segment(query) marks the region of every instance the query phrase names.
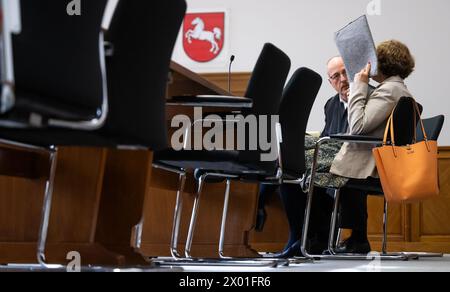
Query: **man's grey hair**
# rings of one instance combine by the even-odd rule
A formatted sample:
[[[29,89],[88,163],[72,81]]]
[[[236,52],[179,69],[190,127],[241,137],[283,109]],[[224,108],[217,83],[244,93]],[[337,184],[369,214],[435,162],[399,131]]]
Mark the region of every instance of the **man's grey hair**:
[[[326,65],[328,66],[332,60],[336,59],[337,58],[343,58],[339,55],[336,55],[332,57],[327,61]]]

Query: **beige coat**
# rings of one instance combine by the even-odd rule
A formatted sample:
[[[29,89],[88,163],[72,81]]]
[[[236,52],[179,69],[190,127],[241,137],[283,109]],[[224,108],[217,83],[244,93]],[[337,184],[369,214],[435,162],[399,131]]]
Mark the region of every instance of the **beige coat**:
[[[349,130],[352,135],[361,135],[382,138],[384,133],[387,121],[392,111],[401,97],[406,96],[412,97],[403,80],[398,75],[387,79],[382,83],[368,96],[368,84],[360,82],[353,84],[349,101],[348,117],[349,119]],[[333,162],[330,172],[334,174],[349,178],[364,179],[371,177],[378,177],[375,161],[372,155],[372,150],[375,145],[349,143],[345,143]]]

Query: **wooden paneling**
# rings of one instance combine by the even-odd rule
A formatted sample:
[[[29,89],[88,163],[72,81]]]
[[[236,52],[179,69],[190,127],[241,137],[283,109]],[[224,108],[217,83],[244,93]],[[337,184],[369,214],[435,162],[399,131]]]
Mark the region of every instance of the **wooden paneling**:
[[[98,203],[101,193],[105,156],[104,150],[92,148],[64,148],[58,156],[58,162],[55,181],[53,203],[55,207],[52,209],[50,222],[49,237],[50,242],[74,242],[92,243],[96,224]]]
[[[102,259],[108,258],[108,263],[116,263],[113,253],[100,252],[101,248],[94,245],[94,238],[98,207],[103,179],[103,172],[105,160],[105,153],[103,149],[63,147],[59,149],[48,237],[47,257],[51,262],[66,263],[66,256],[69,251],[84,251],[82,258],[83,263],[98,263],[96,253]],[[0,262],[35,262],[36,246],[40,221],[45,184],[45,178],[39,179],[26,179],[7,177],[0,177]],[[39,159],[47,166],[45,156]]]
[[[440,198],[413,205],[413,229],[415,230],[414,239],[421,242],[446,242],[450,244],[450,147],[442,147],[440,150],[439,159],[440,181]]]
[[[39,218],[41,209],[45,184],[45,180],[29,180],[20,178],[0,177],[0,242],[10,242],[35,241],[37,238],[37,234],[39,226],[39,221],[35,218]]]
[[[168,89],[168,97],[174,96],[208,94],[212,94],[227,95],[228,93],[226,87],[220,86],[217,84],[213,83],[207,79],[190,71],[186,68],[172,61],[170,68],[170,77]]]
[[[46,158],[39,155],[39,154],[30,152],[26,153],[18,150],[5,148],[0,148],[0,175],[3,175],[13,177],[20,177],[34,179],[38,179],[41,177],[46,177],[48,174],[45,173],[45,169],[48,169],[48,163],[45,163]],[[28,167],[23,167],[25,165]]]
[[[410,207],[397,204],[390,204],[388,211],[388,232],[390,241],[407,241],[410,236],[409,224],[410,216],[408,215],[410,211]],[[368,201],[368,229],[369,239],[373,241],[381,240],[383,232],[383,206],[384,202],[383,197],[369,196]]]
[[[252,73],[231,73],[231,91],[234,95],[239,96],[244,96],[249,81]],[[215,84],[223,89],[228,90],[228,74],[224,73],[210,73],[206,74],[202,74],[203,77]]]
[[[130,242],[132,235],[133,227],[139,223],[142,217],[143,212],[144,201],[147,195],[146,189],[149,184],[152,169],[151,165],[153,157],[153,153],[149,151],[108,150],[101,199],[99,207],[99,216],[95,239],[109,250],[126,256],[126,263],[130,264],[143,263],[142,258],[131,247]]]

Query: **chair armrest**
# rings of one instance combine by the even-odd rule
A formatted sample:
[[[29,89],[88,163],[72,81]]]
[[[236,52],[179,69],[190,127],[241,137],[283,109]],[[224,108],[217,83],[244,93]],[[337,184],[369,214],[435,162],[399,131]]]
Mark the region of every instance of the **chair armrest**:
[[[253,102],[250,98],[231,96],[209,95],[197,95],[191,96],[174,96],[168,100],[167,99],[166,105],[184,106],[213,107],[238,108],[250,108],[253,106]]]
[[[102,29],[106,31],[109,30],[110,26],[111,23],[115,13],[119,0],[108,0],[108,1],[105,8],[104,16],[102,22]]]
[[[379,138],[375,137],[359,135],[338,134],[337,134],[336,135],[332,135],[330,136],[331,140],[339,141],[344,142],[362,143],[375,144],[382,144],[383,140]]]

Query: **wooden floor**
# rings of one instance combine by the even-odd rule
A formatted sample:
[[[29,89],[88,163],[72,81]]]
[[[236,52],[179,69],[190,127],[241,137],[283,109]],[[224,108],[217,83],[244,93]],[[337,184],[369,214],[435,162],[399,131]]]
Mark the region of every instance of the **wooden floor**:
[[[316,261],[312,263],[305,263],[297,265],[293,264],[287,267],[267,268],[232,267],[233,268],[215,267],[183,267],[184,272],[207,273],[239,272],[240,273],[261,273],[284,272],[294,273],[309,272],[395,272],[428,272],[450,272],[450,254],[442,258],[428,259],[424,259],[408,261],[373,261],[369,260],[363,261]],[[302,275],[295,274],[293,277],[297,278]]]

